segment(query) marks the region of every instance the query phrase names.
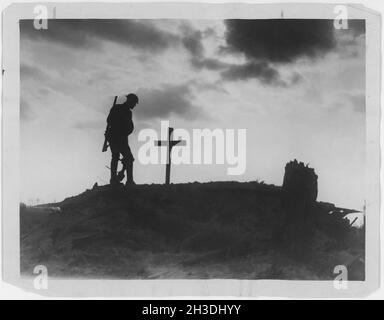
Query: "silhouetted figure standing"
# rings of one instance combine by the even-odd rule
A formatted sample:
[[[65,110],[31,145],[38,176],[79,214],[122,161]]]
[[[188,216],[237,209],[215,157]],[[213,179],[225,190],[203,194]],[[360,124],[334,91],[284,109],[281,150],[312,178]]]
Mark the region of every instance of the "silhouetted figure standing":
[[[110,171],[111,169],[111,175],[110,182],[112,185],[117,184],[125,177],[117,172],[118,163],[121,153],[123,166],[122,173],[126,172],[127,178],[126,185],[130,185],[135,184],[133,180],[133,164],[134,158],[128,143],[128,136],[133,132],[134,128],[132,117],[132,109],[139,103],[138,98],[135,94],[131,93],[126,96],[126,101],[121,104],[115,104],[111,109],[107,119],[107,124],[106,137],[109,143],[112,155]]]

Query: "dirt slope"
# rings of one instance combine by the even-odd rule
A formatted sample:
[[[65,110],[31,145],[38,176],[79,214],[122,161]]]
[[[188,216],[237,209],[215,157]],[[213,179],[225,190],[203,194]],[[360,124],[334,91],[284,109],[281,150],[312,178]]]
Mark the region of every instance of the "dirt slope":
[[[339,264],[347,264],[351,270],[350,277],[360,280],[364,278],[364,236],[362,230],[348,228],[346,223],[335,215],[329,215],[329,206],[318,204],[313,243],[305,260],[292,256],[287,249],[276,245],[273,238],[276,227],[284,214],[281,205],[279,187],[258,183],[215,182],[202,184],[197,183],[166,186],[160,185],[140,185],[127,189],[123,188],[97,187],[57,204],[24,208],[20,211],[21,229],[21,270],[24,275],[31,275],[35,264],[46,264],[50,276],[69,278],[124,278],[129,279],[184,278],[281,279],[333,279],[333,268]]]

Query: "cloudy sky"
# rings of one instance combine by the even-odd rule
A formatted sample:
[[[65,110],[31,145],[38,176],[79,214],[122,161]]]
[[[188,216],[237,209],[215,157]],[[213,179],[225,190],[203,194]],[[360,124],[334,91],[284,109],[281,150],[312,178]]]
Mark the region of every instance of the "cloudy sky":
[[[56,201],[81,192],[95,183],[103,184],[109,181],[109,153],[101,153],[106,117],[116,94],[122,102],[122,95],[131,92],[138,93],[140,103],[134,111],[135,131],[129,140],[135,156],[140,146],[137,136],[142,128],[151,128],[160,131],[160,120],[169,120],[173,127],[191,130],[195,128],[247,129],[247,168],[244,174],[236,177],[227,176],[227,165],[179,165],[173,167],[171,181],[178,182],[228,180],[250,181],[255,179],[281,185],[286,162],[295,158],[311,165],[319,176],[319,199],[360,209],[364,203],[365,111],[365,33],[364,20],[350,20],[348,29],[335,30],[332,20],[280,20],[49,20],[48,30],[34,30],[32,20],[20,20],[21,55],[21,200],[28,203]],[[163,183],[165,168],[161,165],[140,165],[136,160],[134,176],[137,183]]]

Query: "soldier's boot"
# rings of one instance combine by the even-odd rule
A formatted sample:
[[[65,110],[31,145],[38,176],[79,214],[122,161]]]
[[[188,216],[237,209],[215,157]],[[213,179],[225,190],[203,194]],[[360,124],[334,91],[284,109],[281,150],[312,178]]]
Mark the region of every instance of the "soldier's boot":
[[[110,171],[111,173],[110,183],[111,185],[115,185],[119,184],[119,181],[117,177],[117,171],[118,161],[118,157],[116,160],[116,157],[112,156]]]
[[[125,186],[130,186],[135,185],[135,183],[133,179],[133,161],[127,161],[125,165],[126,172],[127,178]]]

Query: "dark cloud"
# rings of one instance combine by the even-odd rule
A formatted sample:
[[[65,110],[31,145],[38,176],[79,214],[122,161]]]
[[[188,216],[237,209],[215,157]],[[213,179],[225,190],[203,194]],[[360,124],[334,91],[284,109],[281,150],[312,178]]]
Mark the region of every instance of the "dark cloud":
[[[350,29],[353,33],[355,37],[365,34],[365,20],[361,19],[349,19],[348,22],[348,29]]]
[[[365,20],[351,19],[348,22],[348,28],[335,30],[335,34],[337,39],[338,47],[338,52],[342,57],[351,58],[349,57],[356,58],[364,55],[365,51]]]
[[[209,58],[205,57],[204,47],[203,42],[204,38],[210,37],[214,35],[215,31],[213,29],[209,28],[203,31],[195,30],[190,24],[184,23],[180,26],[181,36],[183,46],[187,49],[191,56],[190,60],[192,67],[199,70],[203,69],[214,70],[221,70],[227,67],[227,64],[217,59],[213,58]]]
[[[226,20],[226,36],[227,46],[225,50],[242,53],[250,60],[263,61],[279,63],[286,63],[291,62],[300,57],[309,57],[314,58],[329,51],[335,47],[335,42],[333,20],[291,19],[262,19],[260,20]]]
[[[263,57],[259,59],[246,55],[248,59],[244,64],[234,64],[222,61],[215,58],[206,57],[204,53],[203,39],[212,35],[212,31],[207,29],[205,32],[195,31],[190,25],[184,24],[181,29],[183,34],[183,43],[186,49],[190,52],[191,56],[190,60],[192,67],[198,70],[204,70],[219,71],[222,80],[227,81],[231,81],[253,79],[257,79],[265,84],[280,86],[289,86],[295,84],[300,81],[301,77],[297,73],[292,74],[292,79],[288,82],[282,80],[279,73],[275,67],[272,67],[268,60]],[[243,20],[226,20],[228,32],[226,34],[229,46],[223,51],[233,51],[234,49],[232,42],[236,42],[236,36],[232,35],[237,31],[244,31],[241,29],[246,29],[243,25]],[[245,42],[249,40],[246,35],[242,34],[237,36],[237,38],[244,37]],[[251,23],[256,20],[245,20],[246,22]],[[240,25],[236,24],[240,21]]]
[[[222,70],[228,67],[228,64],[221,61],[217,59],[212,58],[196,57],[192,57],[191,59],[191,63],[194,68],[199,69],[218,70]]]
[[[200,57],[203,56],[204,52],[204,48],[202,43],[203,35],[201,31],[193,31],[189,28],[185,27],[181,29],[184,30],[182,40],[182,42],[185,48],[194,56]]]
[[[212,28],[207,28],[203,30],[195,30],[191,23],[183,20],[179,28],[181,36],[181,40],[182,44],[192,56],[196,59],[200,59],[204,57],[205,52],[204,48],[203,41],[208,38],[217,36],[216,31]]]
[[[203,36],[206,37],[216,37],[217,35],[217,34],[214,28],[209,27],[207,28],[203,31]]]
[[[222,73],[223,80],[242,80],[252,78],[258,78],[262,82],[267,84],[276,83],[279,79],[279,75],[278,71],[272,68],[266,63],[263,62],[259,63],[250,62],[245,64],[239,65],[233,65]]]
[[[282,87],[289,87],[296,84],[302,80],[301,75],[295,72],[290,76],[290,79],[286,80],[282,79],[280,74],[275,68],[271,67],[268,63],[264,62],[249,62],[244,64],[238,65],[232,65],[227,69],[221,73],[221,75],[223,80],[232,81],[253,79],[257,79],[261,82],[265,84]]]
[[[164,86],[163,88],[153,89],[142,89],[137,92],[140,102],[135,110],[135,114],[140,119],[163,118],[167,118],[172,114],[189,119],[194,119],[199,115],[201,111],[199,107],[195,105],[192,101],[195,100],[188,85],[179,85],[175,86]]]
[[[31,38],[57,42],[72,47],[92,47],[98,44],[97,40],[100,39],[111,41],[125,45],[147,50],[164,50],[178,39],[174,35],[156,28],[150,20],[140,21],[135,20],[105,19],[54,19],[48,21],[48,29],[35,30],[33,24],[33,20],[20,20],[20,24],[21,36]]]
[[[297,73],[292,73],[291,78],[288,82],[281,79],[280,73],[276,69],[266,62],[256,62],[250,61],[243,64],[234,64],[226,63],[216,59],[206,58],[196,58],[191,60],[192,65],[197,69],[206,69],[220,72],[221,79],[225,81],[235,81],[242,80],[257,79],[265,84],[286,87],[294,85],[301,81],[302,79],[301,75]]]

